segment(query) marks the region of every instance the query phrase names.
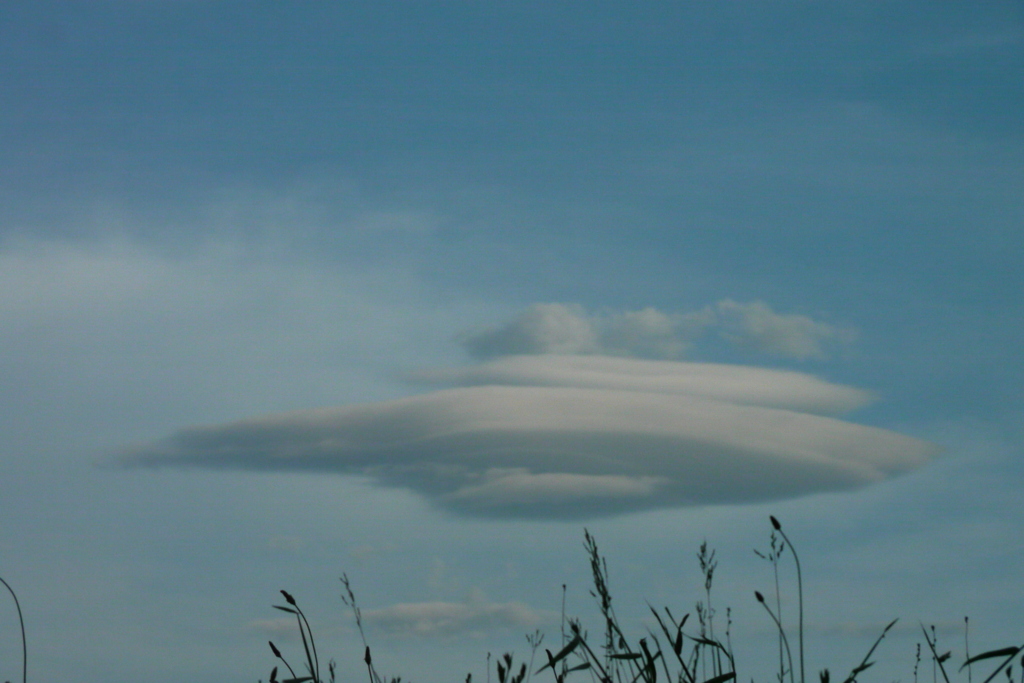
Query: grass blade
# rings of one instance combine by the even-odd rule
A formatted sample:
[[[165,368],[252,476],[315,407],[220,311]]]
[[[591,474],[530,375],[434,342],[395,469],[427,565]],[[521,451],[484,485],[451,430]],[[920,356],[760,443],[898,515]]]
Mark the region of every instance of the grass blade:
[[[566,657],[581,644],[582,640],[581,636],[577,635],[573,639],[554,656],[550,655],[550,650],[546,650],[548,657],[548,663],[536,672],[534,673],[539,673],[548,668],[554,668],[554,665]]]
[[[714,677],[708,679],[703,683],[725,683],[736,678],[736,672],[727,672]]]

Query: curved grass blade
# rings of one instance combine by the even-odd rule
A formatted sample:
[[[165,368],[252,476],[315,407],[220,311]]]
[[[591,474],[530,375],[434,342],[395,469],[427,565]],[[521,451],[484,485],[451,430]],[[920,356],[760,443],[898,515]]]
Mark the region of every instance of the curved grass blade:
[[[1000,671],[1004,670],[1007,666],[1012,664],[1012,661],[1016,654],[1022,650],[1024,650],[1024,646],[1021,646],[1016,652],[1008,656],[1003,662],[996,670],[992,672],[989,677],[985,679],[984,683],[990,683]],[[1024,664],[1021,665],[1024,667]]]
[[[962,670],[969,665],[981,660],[998,657],[1008,657],[1012,659],[1017,653],[1021,652],[1022,647],[1009,647],[985,652],[971,657],[966,660],[959,670]]]
[[[736,672],[727,672],[714,677],[708,679],[703,683],[725,683],[736,678]]]

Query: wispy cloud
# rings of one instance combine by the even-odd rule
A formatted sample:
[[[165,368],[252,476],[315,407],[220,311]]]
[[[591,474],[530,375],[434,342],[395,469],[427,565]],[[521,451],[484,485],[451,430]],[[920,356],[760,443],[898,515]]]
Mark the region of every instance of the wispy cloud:
[[[412,270],[393,263],[350,263],[342,268],[269,238],[244,241],[224,239],[174,247],[120,237],[91,239],[0,239],[0,372],[8,389],[20,396],[6,416],[12,424],[34,425],[43,417],[36,402],[60,413],[64,428],[121,434],[146,422],[160,423],[172,404],[212,420],[297,406],[326,405],[393,392],[384,387],[395,364],[417,365],[450,349],[450,329],[479,314],[476,304],[444,299]],[[138,421],[114,418],[116,406],[130,404],[143,418]],[[78,418],[85,423],[69,427]]]
[[[411,488],[447,510],[477,516],[583,518],[660,507],[771,500],[825,491],[851,490],[916,468],[928,460],[935,448],[916,439],[815,414],[844,412],[868,400],[868,394],[797,373],[746,367],[601,357],[547,356],[512,358],[460,372],[441,373],[443,379],[478,386],[460,386],[387,402],[271,415],[229,424],[185,429],[162,441],[126,449],[123,460],[129,464],[175,465],[272,470],[310,470],[369,475],[381,484]]]

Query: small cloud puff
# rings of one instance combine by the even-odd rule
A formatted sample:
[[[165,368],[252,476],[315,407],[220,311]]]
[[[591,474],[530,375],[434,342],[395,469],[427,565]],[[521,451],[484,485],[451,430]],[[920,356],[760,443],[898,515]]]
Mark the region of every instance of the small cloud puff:
[[[447,637],[461,635],[480,637],[492,630],[512,628],[529,630],[550,619],[551,615],[517,602],[497,603],[488,601],[480,590],[474,589],[465,602],[441,602],[402,603],[379,609],[365,609],[360,613],[367,625],[393,635],[424,637]]]
[[[137,465],[184,465],[265,470],[307,470],[366,475],[384,485],[410,488],[446,510],[473,516],[579,519],[661,507],[766,501],[828,491],[851,490],[920,467],[935,453],[932,446],[916,439],[823,416],[841,414],[871,400],[866,392],[831,384],[805,374],[759,368],[604,357],[547,355],[504,358],[474,367],[422,375],[421,379],[457,386],[388,402],[272,415],[229,424],[185,429],[162,441],[126,449],[124,462]]]
[[[589,313],[578,304],[540,303],[531,305],[510,322],[464,337],[461,343],[474,358],[485,359],[513,355],[562,354],[585,355],[590,354],[659,359],[677,359],[683,357],[698,339],[712,332],[733,345],[779,357],[799,360],[828,358],[828,348],[846,345],[854,341],[855,333],[801,315],[776,313],[765,303],[756,301],[744,304],[727,299],[701,310],[687,313],[666,313],[650,307],[635,311]]]

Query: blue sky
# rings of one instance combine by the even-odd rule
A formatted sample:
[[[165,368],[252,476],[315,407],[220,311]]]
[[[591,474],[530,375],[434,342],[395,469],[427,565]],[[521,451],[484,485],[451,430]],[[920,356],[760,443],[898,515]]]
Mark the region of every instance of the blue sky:
[[[814,669],[853,667],[888,620],[903,618],[882,651],[877,678],[910,680],[918,619],[939,625],[949,647],[960,646],[964,614],[980,647],[1019,642],[1024,363],[1020,360],[1024,194],[1024,12],[1015,2],[757,2],[643,3],[173,2],[7,3],[0,18],[0,245],[0,573],[20,594],[29,632],[30,676],[82,680],[265,679],[274,663],[266,639],[297,649],[270,606],[287,587],[323,626],[322,647],[356,676],[361,648],[339,599],[341,572],[351,575],[382,670],[424,683],[483,675],[486,652],[527,651],[522,635],[538,627],[556,638],[563,582],[574,614],[593,615],[581,542],[586,525],[608,556],[620,616],[643,635],[646,600],[686,612],[702,594],[694,553],[705,537],[720,553],[716,604],[732,606],[741,675],[770,681],[771,628],[752,595],[771,586],[771,570],[750,551],[767,546],[768,514],[778,515],[803,553]],[[0,636],[0,677],[16,679],[20,643]],[[1,604],[0,624],[14,624],[13,606]]]

